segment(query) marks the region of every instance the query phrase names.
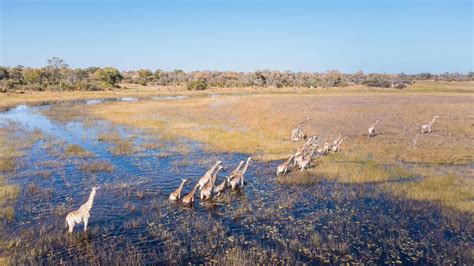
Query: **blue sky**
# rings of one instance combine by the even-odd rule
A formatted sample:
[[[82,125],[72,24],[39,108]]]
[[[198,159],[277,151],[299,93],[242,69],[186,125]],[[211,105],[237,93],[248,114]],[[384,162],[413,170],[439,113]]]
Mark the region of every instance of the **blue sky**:
[[[226,1],[222,0],[128,1],[109,0],[95,1],[59,0],[1,0],[0,65],[11,66],[19,64],[36,67],[45,65],[48,57],[57,56],[63,58],[71,67],[112,66],[125,70],[144,68],[154,69],[216,70],[252,71],[258,69],[322,72],[333,69],[348,72],[362,71],[367,72],[404,73],[457,71],[464,72],[473,71],[473,5],[471,0],[372,0],[280,1],[260,0]]]

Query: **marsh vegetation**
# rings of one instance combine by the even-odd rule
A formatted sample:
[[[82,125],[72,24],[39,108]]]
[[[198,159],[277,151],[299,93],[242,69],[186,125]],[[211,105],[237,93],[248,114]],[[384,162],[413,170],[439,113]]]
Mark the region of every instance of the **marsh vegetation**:
[[[241,264],[350,263],[472,264],[474,260],[473,218],[474,186],[472,179],[473,130],[468,112],[473,98],[461,90],[454,93],[435,87],[429,90],[422,84],[406,95],[398,91],[366,91],[362,89],[348,89],[343,92],[302,90],[300,94],[272,93],[243,95],[223,94],[216,97],[191,94],[186,98],[167,100],[146,98],[133,101],[116,101],[88,104],[84,102],[62,103],[39,107],[20,107],[0,115],[0,258],[13,264],[46,263],[193,263]],[[191,208],[167,200],[184,177],[195,183],[216,160],[222,160],[228,169],[218,176],[218,182],[249,154],[257,158],[246,174],[247,184],[243,190],[225,193],[211,201],[198,200]],[[275,167],[301,144],[288,141],[295,122],[309,116],[313,118],[304,130],[325,139],[343,134],[346,139],[339,152],[318,159],[307,172],[292,171],[286,175],[275,177]],[[99,185],[87,232],[76,231],[68,235],[64,226],[64,216],[86,200],[91,187]],[[431,134],[421,137],[416,125],[430,120],[435,112],[441,117]],[[367,138],[366,129],[375,119],[380,119],[375,138]],[[193,185],[186,185],[183,193],[188,193]],[[413,138],[417,138],[417,145],[413,148]]]

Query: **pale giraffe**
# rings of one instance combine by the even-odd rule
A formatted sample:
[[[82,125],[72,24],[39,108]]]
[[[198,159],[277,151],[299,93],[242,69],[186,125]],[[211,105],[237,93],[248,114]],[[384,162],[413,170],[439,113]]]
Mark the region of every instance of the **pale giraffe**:
[[[313,145],[315,145],[318,138],[317,136],[312,136],[298,149],[294,155],[295,157],[293,161],[293,167],[294,167],[301,161],[303,156],[308,150]]]
[[[318,138],[317,136],[313,136],[308,139],[308,141],[302,146],[304,147],[299,148],[295,154],[295,156],[293,160],[293,167],[295,167],[300,164],[303,159],[304,155],[308,153],[313,146],[317,145],[316,140],[317,142]]]
[[[217,160],[219,161],[216,161],[215,165],[208,170],[200,179],[198,183],[198,184],[201,190],[207,182],[211,179],[212,175],[216,169],[222,162],[222,161]]]
[[[217,176],[218,172],[224,167],[221,165],[219,165],[215,172],[213,174],[210,181],[206,183],[200,192],[200,198],[203,199],[210,199],[212,195],[212,193]]]
[[[180,186],[173,192],[170,194],[169,199],[169,200],[174,201],[179,200],[181,197],[181,193],[183,189],[184,185],[187,181],[187,179],[182,179]]]
[[[225,189],[227,184],[227,179],[225,178],[222,183],[214,187],[214,194],[215,192],[218,197]]]
[[[291,136],[291,141],[298,141],[305,138],[306,137],[304,133],[303,132],[303,128],[310,120],[311,122],[311,118],[307,118],[301,122],[295,127],[292,129]]]
[[[309,165],[311,161],[315,151],[317,147],[317,145],[315,145],[311,151],[303,157],[303,159],[300,164],[301,171],[305,171],[303,170]]]
[[[192,205],[190,204],[194,203],[194,198],[196,189],[199,187],[199,183],[197,183],[193,189],[186,195],[182,198],[182,203],[186,205]]]
[[[88,221],[91,215],[90,216],[90,211],[93,205],[94,198],[98,187],[93,187],[88,199],[84,204],[82,204],[78,210],[72,211],[67,215],[65,220],[67,224],[65,225],[69,227],[69,233],[73,232],[73,229],[76,223],[78,224],[82,222],[84,222],[84,231],[88,230],[87,229]]]
[[[374,137],[375,135],[375,127],[379,122],[379,120],[376,120],[376,121],[372,126],[368,128],[368,137]]]
[[[337,145],[337,144],[342,137],[342,134],[339,134],[338,138],[333,141],[333,145]]]
[[[250,162],[252,158],[250,157],[249,156],[244,167],[242,168],[244,169],[239,170],[236,175],[228,180],[230,185],[231,185],[231,188],[234,189],[238,187],[240,182],[240,186],[243,187],[244,185],[244,176],[248,168]]]
[[[440,117],[436,115],[430,123],[422,125],[421,128],[421,133],[423,134],[427,133],[431,133],[432,131],[432,126],[435,121]]]
[[[339,152],[341,143],[342,143],[344,139],[342,137],[337,144],[338,145],[333,146],[331,149],[332,152]]]
[[[328,139],[326,139],[323,145],[322,152],[322,154],[327,154],[329,151],[331,146]]]
[[[239,173],[240,169],[244,163],[244,161],[240,161],[239,165],[225,178],[223,182],[214,188],[214,192],[218,195],[219,195],[225,190],[226,186],[230,179],[231,179]]]
[[[294,159],[295,155],[290,155],[289,159],[278,166],[277,169],[276,174],[277,176],[281,174],[286,174],[288,170],[288,167],[292,160]]]

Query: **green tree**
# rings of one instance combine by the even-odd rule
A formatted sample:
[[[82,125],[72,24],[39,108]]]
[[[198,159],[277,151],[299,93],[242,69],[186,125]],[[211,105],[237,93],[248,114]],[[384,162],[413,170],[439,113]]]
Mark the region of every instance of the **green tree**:
[[[97,70],[94,75],[96,79],[104,84],[104,85],[114,87],[123,79],[123,77],[119,71],[115,68],[111,67],[108,67]]]
[[[68,65],[64,63],[64,60],[58,57],[53,57],[49,59],[48,60],[48,67],[47,67],[50,72],[50,76],[51,78],[50,83],[55,84],[59,84],[60,89],[62,90],[62,82],[63,78],[62,73],[66,73],[65,69],[67,69]]]
[[[146,69],[141,69],[137,71],[139,79],[139,82],[143,85],[145,85],[153,79],[153,74],[150,70]]]
[[[24,80],[23,71],[24,67],[20,65],[17,66],[11,69],[9,75],[12,80],[15,84],[24,84]]]
[[[0,67],[0,80],[7,79],[9,76],[8,70],[6,68],[2,67]]]
[[[23,71],[25,81],[28,83],[33,84],[37,84],[41,86],[44,84],[47,78],[46,72],[45,70],[41,68],[37,69],[28,68]]]

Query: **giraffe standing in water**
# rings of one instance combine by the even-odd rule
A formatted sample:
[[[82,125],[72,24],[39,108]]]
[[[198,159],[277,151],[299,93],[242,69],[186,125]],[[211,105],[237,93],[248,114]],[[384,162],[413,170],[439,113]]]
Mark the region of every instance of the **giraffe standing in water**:
[[[225,189],[229,180],[236,176],[240,170],[240,169],[244,163],[244,161],[240,161],[239,165],[231,172],[229,176],[225,178],[223,182],[214,188],[214,193],[216,193],[218,197]]]
[[[210,199],[212,195],[212,193],[217,175],[220,170],[224,168],[223,167],[222,165],[219,165],[217,169],[214,173],[209,182],[207,182],[201,190],[200,193],[200,198],[203,199]]]
[[[291,155],[288,160],[284,162],[277,167],[277,172],[276,170],[277,177],[280,174],[286,174],[288,170],[288,167],[292,160],[294,159],[295,155]]]
[[[90,216],[90,211],[93,205],[94,198],[98,187],[93,187],[88,199],[85,203],[81,205],[79,209],[71,212],[66,216],[66,224],[69,228],[69,233],[73,232],[73,229],[76,223],[78,224],[82,222],[84,222],[84,231],[88,230],[87,229],[88,221],[91,215]]]
[[[216,169],[222,162],[222,161],[217,160],[219,161],[216,161],[215,165],[208,170],[200,179],[198,183],[198,184],[201,190],[202,189],[206,183],[210,180],[213,174]]]
[[[228,182],[230,183],[232,189],[234,189],[238,187],[240,182],[240,186],[243,187],[244,185],[244,176],[248,168],[250,160],[253,158],[249,157],[248,158],[244,167],[242,168],[244,169],[239,170],[236,175],[231,178],[228,178]]]
[[[184,185],[187,181],[187,179],[182,179],[182,181],[180,185],[175,191],[170,194],[169,199],[169,200],[174,201],[175,201],[181,198],[181,193],[183,189]]]
[[[183,204],[188,205],[190,205],[194,203],[194,198],[196,189],[199,187],[199,183],[197,183],[190,193],[189,193],[182,198],[182,200]]]

